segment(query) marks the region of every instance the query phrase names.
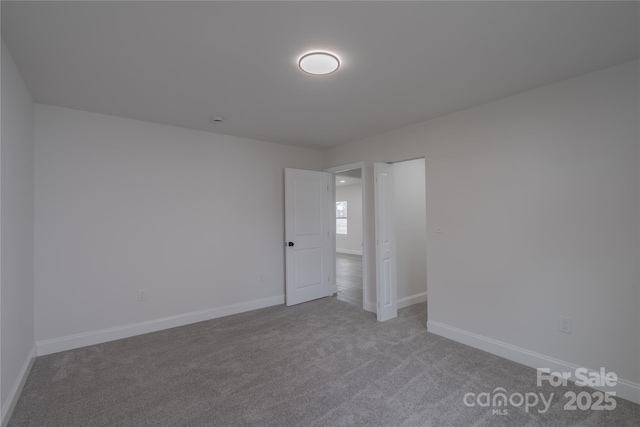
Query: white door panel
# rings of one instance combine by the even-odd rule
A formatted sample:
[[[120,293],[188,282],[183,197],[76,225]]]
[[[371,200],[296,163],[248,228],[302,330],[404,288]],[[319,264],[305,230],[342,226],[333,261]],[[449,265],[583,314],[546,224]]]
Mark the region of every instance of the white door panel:
[[[330,263],[332,259],[330,255],[331,242],[330,227],[330,217],[333,212],[330,205],[330,193],[329,189],[330,173],[292,169],[285,169],[285,188],[286,290],[286,305],[292,305],[331,295],[332,291],[330,283],[331,267]]]
[[[376,280],[377,302],[377,320],[382,321],[397,317],[396,249],[395,244],[394,209],[394,186],[393,165],[377,163],[374,165],[375,183],[375,220],[376,242]]]

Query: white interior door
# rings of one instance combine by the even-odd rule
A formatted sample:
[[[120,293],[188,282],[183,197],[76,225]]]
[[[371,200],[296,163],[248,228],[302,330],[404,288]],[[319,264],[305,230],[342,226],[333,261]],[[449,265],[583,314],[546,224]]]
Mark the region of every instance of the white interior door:
[[[331,174],[323,172],[289,169],[285,169],[285,221],[286,305],[288,306],[332,295],[332,287],[330,282],[332,257],[331,249],[330,218],[335,209],[331,204],[330,182]]]
[[[394,216],[394,185],[393,164],[374,163],[375,183],[375,223],[376,245],[376,282],[377,304],[377,317],[378,321],[384,321],[397,317],[397,301],[396,258]]]

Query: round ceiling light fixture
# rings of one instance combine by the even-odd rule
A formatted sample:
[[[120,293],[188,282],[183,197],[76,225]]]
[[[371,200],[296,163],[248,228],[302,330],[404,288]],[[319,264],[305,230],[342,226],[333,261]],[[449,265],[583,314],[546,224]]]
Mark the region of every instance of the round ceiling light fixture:
[[[316,75],[326,75],[335,72],[340,66],[340,61],[338,57],[332,53],[321,51],[314,51],[316,52],[311,52],[304,55],[300,58],[298,64],[301,70],[309,74]]]

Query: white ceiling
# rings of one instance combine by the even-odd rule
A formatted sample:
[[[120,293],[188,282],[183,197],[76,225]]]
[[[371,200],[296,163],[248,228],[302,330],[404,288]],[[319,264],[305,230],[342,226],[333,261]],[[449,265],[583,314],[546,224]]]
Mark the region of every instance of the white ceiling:
[[[639,46],[639,4],[635,2],[53,2],[1,2],[2,36],[37,102],[286,144],[324,149],[455,111],[549,83],[638,58]],[[338,72],[322,77],[307,75],[295,66],[299,55],[317,48],[329,49],[339,55],[344,63]],[[227,118],[223,124],[214,124],[209,121],[214,114]]]

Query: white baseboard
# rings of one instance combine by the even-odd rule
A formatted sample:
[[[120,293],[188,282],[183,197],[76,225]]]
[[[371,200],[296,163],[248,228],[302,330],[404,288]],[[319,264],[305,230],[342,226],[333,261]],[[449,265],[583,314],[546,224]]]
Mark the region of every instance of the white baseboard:
[[[346,249],[336,248],[336,252],[339,253],[345,254],[358,255],[362,256],[363,255],[363,251],[361,250],[356,250]]]
[[[1,409],[2,417],[0,426],[6,427],[12,414],[33,365],[36,355],[36,346],[34,346],[28,355],[21,369],[17,378],[8,395],[4,405]]]
[[[416,294],[403,298],[397,299],[397,308],[400,309],[416,304],[426,302],[427,298],[427,291],[422,293]]]
[[[266,298],[220,307],[182,314],[149,321],[82,333],[51,339],[36,342],[38,356],[45,355],[58,352],[102,343],[186,325],[271,306],[284,304],[284,295]]]
[[[496,355],[533,368],[548,368],[553,372],[569,372],[574,373],[576,369],[583,367],[506,343],[454,327],[436,321],[428,320],[427,325],[427,331]],[[635,403],[640,404],[640,384],[620,378],[615,387],[592,387],[598,390],[609,392],[616,392],[616,396]],[[596,375],[600,376],[598,372],[588,368],[589,376]]]
[[[423,292],[425,293],[421,293],[398,299],[397,300],[397,308],[400,309],[416,304],[426,302],[427,298],[427,292]],[[366,301],[364,305],[364,310],[374,313],[377,313],[376,305],[375,302]]]

